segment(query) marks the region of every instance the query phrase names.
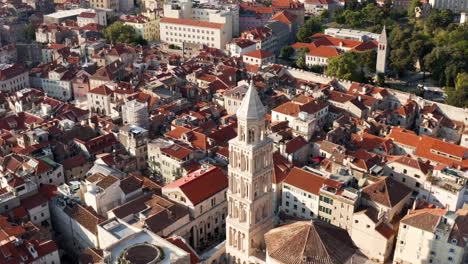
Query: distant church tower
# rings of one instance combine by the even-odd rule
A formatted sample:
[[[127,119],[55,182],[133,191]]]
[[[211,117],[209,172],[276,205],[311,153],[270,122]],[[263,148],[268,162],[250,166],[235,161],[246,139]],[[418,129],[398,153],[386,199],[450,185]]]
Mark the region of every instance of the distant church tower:
[[[386,31],[386,27],[384,26],[381,34],[379,40],[377,55],[376,69],[376,73],[385,73],[386,71],[387,58],[389,50],[388,44]]]
[[[274,222],[273,215],[272,184],[273,162],[272,156],[273,148],[273,141],[266,136],[265,118],[266,114],[265,109],[252,82],[236,114],[238,121],[238,136],[229,142],[229,166],[228,170],[229,186],[227,193],[228,207],[228,215],[226,221],[226,251],[228,263],[243,264],[250,264],[249,257],[255,255],[256,249],[264,247],[264,234],[273,228]]]

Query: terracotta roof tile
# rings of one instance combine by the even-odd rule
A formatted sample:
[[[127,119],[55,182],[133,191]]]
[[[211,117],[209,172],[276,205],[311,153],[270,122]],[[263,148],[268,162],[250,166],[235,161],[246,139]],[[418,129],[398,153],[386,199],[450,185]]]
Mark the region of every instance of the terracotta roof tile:
[[[213,195],[227,188],[228,186],[228,179],[226,175],[220,168],[216,167],[212,167],[205,171],[203,170],[196,171],[169,184],[163,187],[163,189],[167,189],[178,188],[184,193],[191,202],[191,203],[195,205],[209,198]]]

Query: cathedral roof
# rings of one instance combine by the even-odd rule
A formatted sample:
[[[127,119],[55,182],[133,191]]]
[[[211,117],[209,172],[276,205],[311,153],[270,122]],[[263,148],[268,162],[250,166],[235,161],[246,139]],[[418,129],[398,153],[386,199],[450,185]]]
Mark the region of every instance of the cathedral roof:
[[[236,114],[238,118],[251,119],[258,120],[262,120],[265,118],[266,112],[264,107],[252,82]]]
[[[311,220],[313,221],[301,221],[291,224],[279,227],[271,230],[265,234],[265,240],[269,256],[279,262],[287,264],[305,263],[310,264],[330,264],[347,263],[356,253],[356,249],[351,239],[346,230],[334,226],[323,222]]]

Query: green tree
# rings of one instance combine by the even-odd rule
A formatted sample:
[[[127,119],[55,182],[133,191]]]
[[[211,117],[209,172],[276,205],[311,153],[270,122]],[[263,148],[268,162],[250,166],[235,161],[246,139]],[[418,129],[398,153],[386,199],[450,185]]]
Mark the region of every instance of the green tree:
[[[35,40],[36,36],[35,37],[36,28],[34,24],[30,23],[29,23],[25,25],[23,32],[25,38],[29,40]]]
[[[359,56],[357,52],[346,52],[339,56],[330,58],[328,59],[328,63],[327,70],[324,72],[328,75],[343,79],[349,80],[357,82],[362,82],[364,79],[364,75],[359,66],[358,59],[359,61]]]
[[[321,11],[319,15],[321,21],[325,21],[330,17],[330,13],[329,12],[327,9],[325,9]]]
[[[468,73],[464,72],[466,73],[460,73],[457,75],[455,87],[454,88],[450,88],[450,87],[446,89],[447,95],[447,97],[446,102],[451,105],[453,105],[459,107],[468,107]]]
[[[368,72],[372,73],[375,72],[376,60],[377,56],[377,52],[374,50],[368,50],[357,55],[359,60],[358,62],[361,67],[365,68]]]
[[[287,46],[283,46],[280,51],[280,56],[284,59],[288,59],[294,54],[294,50],[291,46],[285,45]]]
[[[147,44],[145,40],[135,32],[134,28],[128,25],[123,24],[122,22],[118,21],[109,26],[105,29],[102,32],[105,38],[114,43],[124,43],[135,44],[133,45],[139,44],[143,45]]]
[[[312,17],[305,22],[304,26],[299,29],[296,35],[297,38],[299,42],[308,42],[310,41],[309,37],[316,33],[321,32],[323,29],[321,22],[317,17]]]
[[[380,23],[384,16],[383,8],[378,7],[375,3],[371,3],[367,5],[361,10],[361,15],[366,22],[370,24],[375,25]]]
[[[403,48],[399,48],[391,50],[390,55],[390,61],[391,61],[390,65],[393,70],[399,75],[404,73],[405,71],[412,70],[413,68],[413,60],[410,55],[409,51],[405,48],[401,47]]]
[[[449,10],[432,9],[429,16],[426,19],[425,23],[425,27],[426,31],[431,32],[432,32],[437,28],[443,27],[447,27],[449,24],[453,22],[454,18],[454,14]]]
[[[419,0],[412,0],[409,8],[408,9],[408,17],[413,18],[415,17],[415,8],[421,6],[421,1]]]
[[[305,69],[307,67],[306,64],[305,58],[307,53],[310,51],[309,48],[301,48],[299,51],[298,56],[295,62],[295,63],[298,68]]]
[[[376,82],[378,86],[382,86],[381,87],[385,85],[385,74],[383,73],[378,73],[377,76]]]
[[[347,24],[351,25],[353,27],[361,27],[364,22],[364,18],[363,13],[362,13],[359,11],[345,10],[343,14],[344,17]]]

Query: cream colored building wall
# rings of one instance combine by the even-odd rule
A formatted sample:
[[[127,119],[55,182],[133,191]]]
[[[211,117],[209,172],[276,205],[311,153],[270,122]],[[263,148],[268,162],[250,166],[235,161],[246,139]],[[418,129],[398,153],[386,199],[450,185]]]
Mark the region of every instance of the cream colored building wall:
[[[93,106],[95,110],[97,108],[104,110],[105,114],[108,115],[111,113],[111,101],[110,96],[100,95],[101,94],[88,93],[87,97],[88,99],[88,105],[90,110]]]
[[[240,105],[242,101],[241,99],[234,98],[225,96],[224,99],[224,107],[226,110],[228,114],[235,114]]]
[[[418,169],[399,163],[394,162],[393,163],[387,164],[384,168],[384,176],[390,176],[394,179],[412,189],[418,192],[420,188],[423,188],[424,183],[426,180],[426,176],[423,172]]]
[[[356,245],[368,258],[372,259],[377,260],[381,263],[390,256],[392,252],[393,238],[389,240],[375,230],[376,225],[373,221],[369,219],[367,215],[363,214],[354,214],[353,217],[352,227],[350,231],[351,238]]]
[[[320,196],[326,197],[331,199],[333,203],[328,203],[324,201],[319,201],[319,208],[318,215],[319,213],[319,219],[327,218],[324,220],[334,225],[347,230],[351,230],[352,224],[352,220],[355,207],[354,203],[351,201],[349,201],[342,197],[338,197],[322,190],[320,192]],[[328,212],[331,211],[331,213]]]
[[[203,44],[220,49],[224,49],[228,40],[229,40],[224,28],[209,28],[190,25],[174,24],[172,23],[160,22],[160,29],[161,41],[164,42],[174,44],[181,46],[184,42],[189,43],[196,43]]]
[[[177,203],[183,204],[189,208],[190,216],[190,222],[172,231],[176,235],[183,236],[188,241],[192,236],[193,245],[196,249],[204,243],[210,243],[209,233],[211,235],[211,239],[213,240],[221,238],[225,232],[224,228],[225,220],[227,215],[226,188],[205,200],[195,205],[193,205],[185,194],[178,188],[162,188],[162,194],[163,196]]]
[[[306,64],[309,68],[310,67],[314,65],[328,66],[328,58],[324,57],[314,56],[306,54],[305,58],[306,60]]]
[[[30,87],[29,82],[29,78],[28,72],[24,73],[9,79],[0,81],[0,90],[2,91],[6,91],[11,92],[20,90],[25,88]]]
[[[98,214],[102,215],[106,215],[108,211],[116,207],[121,203],[122,191],[120,188],[120,182],[118,181],[113,184],[101,193],[98,194],[89,192],[84,193],[84,198],[86,205],[91,206]]]
[[[319,195],[308,192],[286,183],[283,184],[282,198],[281,211],[288,215],[295,216],[305,219],[310,219],[318,217],[319,199]]]

